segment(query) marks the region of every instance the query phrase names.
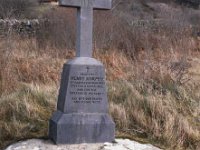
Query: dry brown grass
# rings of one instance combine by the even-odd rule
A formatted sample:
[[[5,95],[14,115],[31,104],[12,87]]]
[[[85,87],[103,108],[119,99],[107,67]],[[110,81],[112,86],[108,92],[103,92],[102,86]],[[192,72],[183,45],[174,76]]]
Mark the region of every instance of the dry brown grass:
[[[177,29],[177,22],[169,22],[164,26],[158,26],[155,31],[150,27],[143,27],[129,26],[126,21],[118,20],[119,18],[108,13],[99,13],[96,22],[94,40],[94,57],[102,61],[106,68],[108,84],[108,93],[110,105],[110,112],[115,121],[117,128],[117,136],[123,137],[127,137],[138,140],[142,142],[149,142],[167,149],[187,149],[196,150],[200,148],[200,100],[200,96],[199,92],[200,88],[200,50],[200,42],[197,37],[192,36],[192,28],[187,28],[185,24]],[[74,42],[74,21],[66,25],[68,30],[62,33],[65,24],[53,24],[43,32],[38,34],[35,38],[27,39],[22,39],[11,32],[5,38],[1,39],[0,46],[0,146],[1,148],[8,143],[22,139],[37,137],[47,137],[48,121],[50,116],[55,109],[57,93],[63,63],[74,56]],[[67,15],[68,19],[74,18],[72,15]],[[58,10],[58,15],[64,12]],[[59,18],[55,15],[50,17],[55,18]],[[109,15],[111,19],[105,17]],[[107,22],[103,26],[102,22]],[[50,30],[53,32],[46,34]],[[59,28],[58,32],[55,30]]]
[[[11,142],[17,141],[17,140],[30,138],[35,137],[41,138],[47,136],[48,125],[48,121],[55,107],[56,94],[57,90],[55,85],[52,86],[48,85],[49,86],[40,85],[40,86],[32,84],[22,84],[19,89],[18,89],[13,93],[9,95],[1,96],[0,103],[1,108],[0,111],[0,147],[4,146]]]
[[[157,53],[151,55],[143,50],[137,60],[132,60],[123,53],[116,50],[110,51],[100,50],[96,50],[94,56],[103,62],[106,68],[109,89],[108,93],[110,105],[110,112],[117,126],[117,136],[123,137],[127,137],[138,140],[142,142],[150,142],[161,147],[171,149],[198,149],[200,137],[200,125],[199,121],[200,109],[199,101],[200,97],[199,93],[200,85],[197,81],[200,81],[199,64],[200,57],[195,52],[195,56],[190,55],[186,56],[176,52],[166,54],[158,51]],[[0,112],[0,140],[1,147],[10,142],[22,139],[36,137],[47,137],[48,121],[49,117],[55,109],[57,93],[62,65],[65,61],[64,57],[71,58],[74,56],[74,52],[68,51],[60,59],[53,48],[48,54],[41,49],[37,50],[35,47],[35,41],[29,41],[13,40],[10,50],[10,54],[6,57],[1,65],[4,64],[2,74],[1,83]]]
[[[126,81],[119,81],[116,83],[111,83],[110,88],[109,96],[111,104],[111,113],[114,119],[117,124],[117,129],[123,133],[125,132],[128,135],[132,135],[132,137],[137,137],[146,138],[151,141],[164,146],[169,146],[170,149],[183,149],[187,147],[191,149],[195,149],[198,144],[200,137],[199,127],[199,123],[195,122],[198,118],[199,114],[199,106],[191,106],[187,103],[193,103],[193,105],[198,105],[198,99],[192,100],[191,98],[185,97],[179,100],[169,91],[165,95],[158,93],[146,92],[148,93],[143,93],[143,87],[137,82],[132,84]],[[180,95],[184,94],[185,96],[189,95],[184,91],[186,93],[180,93]],[[192,112],[187,110],[192,108]]]
[[[28,83],[41,83],[45,84],[50,83],[58,83],[59,77],[60,79],[60,74],[61,70],[60,69],[65,61],[65,59],[61,58],[59,58],[55,55],[56,51],[48,51],[48,54],[46,54],[45,50],[37,50],[36,43],[36,41],[31,39],[23,41],[24,40],[14,39],[17,37],[14,37],[10,43],[10,45],[5,49],[0,49],[1,62],[0,67],[1,68],[0,75],[0,95],[7,93],[16,89],[21,82]],[[8,42],[2,40],[1,45],[2,45],[6,48],[7,46],[8,45],[3,42]],[[66,57],[72,56],[71,52],[69,50],[68,54],[66,51]]]

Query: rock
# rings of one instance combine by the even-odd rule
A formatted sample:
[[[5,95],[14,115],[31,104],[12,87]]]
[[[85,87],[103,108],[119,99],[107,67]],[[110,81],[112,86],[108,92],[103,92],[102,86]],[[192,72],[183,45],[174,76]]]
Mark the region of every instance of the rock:
[[[117,143],[113,143],[110,145],[104,145],[103,149],[106,150],[160,150],[160,149],[153,146],[149,144],[143,144],[133,141],[132,141],[128,139],[116,139],[115,142]]]
[[[116,138],[115,143],[106,143],[84,144],[60,145],[56,145],[49,140],[36,139],[32,139],[30,140],[22,141],[9,146],[4,150],[161,150],[149,144],[141,144],[137,142],[126,139],[117,139]]]

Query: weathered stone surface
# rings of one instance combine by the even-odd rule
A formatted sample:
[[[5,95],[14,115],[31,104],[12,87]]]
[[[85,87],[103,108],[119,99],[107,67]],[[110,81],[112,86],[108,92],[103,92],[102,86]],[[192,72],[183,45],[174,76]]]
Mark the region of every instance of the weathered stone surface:
[[[8,33],[9,35],[9,30],[10,30],[15,33],[17,33],[17,34],[22,36],[23,35],[35,36],[37,29],[38,31],[39,25],[42,21],[43,23],[43,20],[33,19],[30,20],[24,19],[19,20],[15,19],[0,19],[0,37],[7,37]]]
[[[92,57],[92,44],[93,22],[93,9],[101,9],[105,10],[106,9],[111,9],[112,1],[113,0],[59,0],[59,5],[69,7],[73,7],[77,8],[77,32],[76,53],[77,57]]]
[[[92,143],[101,143],[110,141],[111,143],[114,139],[114,128],[115,128],[114,124],[111,119],[107,114],[93,113],[89,114],[85,113],[83,113],[65,114],[61,112],[57,111],[53,116],[50,121],[50,131],[49,135],[56,144],[62,144],[69,143],[67,144]]]
[[[24,141],[16,143],[12,145],[11,145],[7,148],[4,150],[160,150],[160,149],[149,144],[141,144],[137,142],[128,140],[129,139],[116,139],[115,143],[111,143],[87,144],[82,144],[64,145],[55,145],[49,140],[32,139],[30,140]]]
[[[85,143],[113,142],[115,135],[115,125],[111,118],[108,114],[108,103],[106,90],[105,77],[105,70],[102,64],[98,61],[93,58],[83,57],[77,57],[64,65],[63,73],[62,74],[61,85],[58,99],[57,112],[55,112],[50,120],[49,127],[49,137],[57,144],[61,144],[68,143],[66,144]]]
[[[105,77],[105,70],[102,64],[98,61],[92,58],[92,44],[93,22],[93,9],[111,9],[111,4],[112,0],[59,0],[59,5],[64,6],[77,8],[77,36],[76,51],[77,58],[70,61],[64,65],[63,70],[60,89],[58,98],[57,111],[53,115],[49,123],[49,137],[57,144],[63,144],[88,143],[111,142],[114,140],[115,132],[115,125],[111,118],[109,117],[108,112],[108,103],[106,90]]]
[[[92,58],[80,57],[79,57],[70,61],[66,64],[64,66],[62,75],[60,91],[59,93],[57,109],[65,113],[108,113],[108,104],[106,90],[105,77],[105,73],[103,65],[98,61]]]
[[[59,4],[62,6],[75,7],[93,7],[95,9],[111,9],[112,0],[59,0]]]

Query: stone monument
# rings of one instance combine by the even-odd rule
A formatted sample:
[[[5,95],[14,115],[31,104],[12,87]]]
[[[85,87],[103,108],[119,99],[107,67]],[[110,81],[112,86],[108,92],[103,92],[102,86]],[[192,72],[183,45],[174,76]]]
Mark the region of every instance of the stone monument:
[[[62,75],[60,88],[59,93],[57,107],[57,111],[53,115],[49,123],[49,137],[57,144],[68,144],[89,143],[112,142],[114,139],[115,129],[115,125],[108,113],[108,104],[105,80],[105,71],[104,67],[101,62],[97,61],[96,59],[92,58],[92,43],[93,21],[93,9],[111,9],[111,0],[60,0],[58,5],[77,8],[77,30],[76,57],[64,65]]]

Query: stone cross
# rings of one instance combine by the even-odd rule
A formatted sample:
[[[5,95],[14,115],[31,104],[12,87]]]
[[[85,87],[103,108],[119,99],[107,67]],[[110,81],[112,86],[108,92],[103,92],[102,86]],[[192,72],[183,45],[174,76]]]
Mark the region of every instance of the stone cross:
[[[102,10],[111,9],[111,4],[112,0],[59,0],[59,5],[64,6],[72,7],[77,8],[77,33],[76,52],[77,50],[76,55],[78,57],[92,57],[92,44],[93,26],[93,11],[94,9],[98,9]]]
[[[69,6],[73,7],[78,8],[77,51],[77,57],[76,57],[64,64],[63,69],[60,88],[58,97],[57,110],[53,114],[49,122],[49,138],[53,140],[57,144],[68,144],[91,143],[97,143],[112,142],[115,137],[115,125],[108,113],[108,103],[106,86],[105,69],[102,63],[96,59],[92,58],[92,37],[93,15],[93,9],[111,9],[111,0],[60,0],[59,2],[61,6]]]

